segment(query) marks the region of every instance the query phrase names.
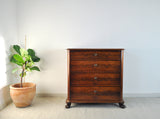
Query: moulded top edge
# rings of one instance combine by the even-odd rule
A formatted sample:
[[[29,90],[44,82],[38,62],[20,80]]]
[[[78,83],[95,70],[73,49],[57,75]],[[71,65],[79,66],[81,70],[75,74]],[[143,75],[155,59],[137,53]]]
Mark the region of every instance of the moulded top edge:
[[[124,50],[126,49],[120,48],[67,48],[67,50]]]

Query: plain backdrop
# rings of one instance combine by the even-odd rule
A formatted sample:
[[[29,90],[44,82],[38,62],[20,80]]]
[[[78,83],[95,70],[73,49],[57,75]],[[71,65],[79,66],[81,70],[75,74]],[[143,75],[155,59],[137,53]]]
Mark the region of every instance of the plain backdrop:
[[[27,47],[33,48],[41,59],[40,66],[42,72],[36,72],[28,75],[26,81],[31,81],[37,83],[37,93],[46,93],[50,94],[63,93],[67,93],[67,54],[66,49],[69,48],[125,48],[124,75],[124,93],[135,94],[160,93],[160,22],[160,0],[17,0],[16,3],[17,42],[23,46],[24,46],[24,39],[27,34]]]
[[[15,83],[17,80],[17,78],[11,74],[12,68],[14,67],[9,61],[9,60],[11,53],[11,45],[18,43],[17,25],[17,5],[16,0],[0,0],[0,73],[1,77],[0,82],[0,89],[8,84]]]

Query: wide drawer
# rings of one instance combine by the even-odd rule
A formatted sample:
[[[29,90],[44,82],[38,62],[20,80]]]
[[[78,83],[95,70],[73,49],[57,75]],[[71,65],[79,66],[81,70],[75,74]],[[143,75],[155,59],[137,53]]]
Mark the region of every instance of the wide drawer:
[[[70,69],[71,67],[71,73],[120,73],[120,61],[72,61],[71,64]]]
[[[120,100],[120,89],[122,88],[118,87],[71,87],[71,100],[88,100],[93,101],[91,100],[97,101],[95,100],[101,101],[99,100],[105,101],[116,100]]]
[[[109,73],[105,74],[72,74],[70,77],[71,82],[71,86],[93,86],[91,87],[96,86],[120,86],[121,82],[120,81],[120,73],[116,74],[117,73]]]
[[[121,51],[117,50],[118,51],[106,51],[104,50],[100,51],[86,50],[84,51],[71,51],[70,53],[70,57],[72,61],[120,61],[121,59]]]

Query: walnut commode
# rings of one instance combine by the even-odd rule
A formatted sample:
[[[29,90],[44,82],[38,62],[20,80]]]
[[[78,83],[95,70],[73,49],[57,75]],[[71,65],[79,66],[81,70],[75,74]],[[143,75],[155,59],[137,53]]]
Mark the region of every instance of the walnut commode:
[[[123,65],[124,49],[68,49],[68,96],[66,102],[66,108],[70,108],[72,102],[73,103],[118,103],[121,108],[125,108],[125,107],[123,99]]]

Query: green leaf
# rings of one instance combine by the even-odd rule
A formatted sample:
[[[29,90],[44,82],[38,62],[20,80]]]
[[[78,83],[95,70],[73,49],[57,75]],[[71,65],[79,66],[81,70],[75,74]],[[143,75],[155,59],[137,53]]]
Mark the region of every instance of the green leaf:
[[[14,54],[13,57],[14,59],[20,63],[25,63],[23,59],[23,57],[18,54]]]
[[[16,68],[12,70],[12,73],[14,73],[19,69],[17,68]]]
[[[25,69],[30,72],[31,72],[30,68]]]
[[[40,71],[40,69],[36,66],[33,67],[29,69],[32,70]]]
[[[32,61],[32,60],[30,55],[26,55],[24,56],[26,61]]]
[[[28,51],[24,50],[26,49],[20,48],[20,53],[23,57],[24,56],[28,55]]]
[[[14,63],[20,66],[23,66],[24,63],[17,61],[14,57],[14,55],[13,55],[10,60],[10,62]],[[17,55],[18,55],[18,54],[17,53]]]
[[[24,72],[23,75],[24,78],[26,76],[26,72]],[[22,72],[19,76],[21,77],[22,76]]]
[[[40,60],[40,58],[36,56],[33,56],[32,58],[33,62],[39,62]]]
[[[31,56],[35,56],[35,51],[33,49],[29,49],[27,50],[29,55]]]
[[[10,62],[15,63],[17,62],[13,56],[12,56],[10,60]]]
[[[28,50],[28,55],[30,55],[34,63],[35,62],[39,62],[40,60],[40,58],[36,56],[35,55],[35,51],[32,49],[28,49],[27,52]]]
[[[13,45],[14,50],[19,54],[20,54],[20,46],[18,45]]]
[[[34,62],[32,61],[28,63],[25,65],[28,67],[30,67],[34,65]]]

